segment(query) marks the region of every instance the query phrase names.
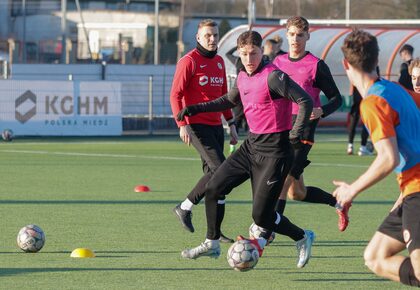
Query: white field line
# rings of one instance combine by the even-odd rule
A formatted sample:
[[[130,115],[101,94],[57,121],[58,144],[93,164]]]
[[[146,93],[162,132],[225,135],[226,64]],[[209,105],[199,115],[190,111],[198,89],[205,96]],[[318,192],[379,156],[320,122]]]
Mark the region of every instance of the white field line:
[[[73,156],[96,157],[121,158],[137,158],[144,159],[167,160],[193,161],[200,161],[200,158],[181,157],[161,156],[136,155],[118,154],[113,154],[91,153],[66,152],[33,151],[31,150],[0,150],[0,152],[10,153],[31,154],[59,155],[64,156]],[[311,163],[311,165],[325,167],[340,167],[361,168],[367,168],[367,165],[348,164],[326,163]]]
[[[123,140],[125,141],[72,141],[67,144],[86,144],[90,145],[101,144],[123,144],[121,143],[130,144],[135,144],[139,142],[137,141],[127,141]],[[38,142],[34,142],[14,143],[13,146],[17,146],[36,145],[45,145],[61,143],[66,143],[65,141],[61,142],[57,141],[51,142],[46,141]],[[331,143],[342,142],[346,142],[346,146],[348,140],[344,138],[335,138],[333,139],[318,139],[317,138],[316,143],[328,143],[333,142]],[[355,143],[359,142],[358,141],[357,137],[355,137]]]
[[[0,150],[0,152],[12,153],[35,154],[55,155],[70,156],[77,156],[94,157],[98,157],[121,158],[132,158],[151,159],[168,160],[197,161],[201,160],[198,158],[179,157],[161,156],[134,155],[118,154],[112,154],[90,153],[67,152],[57,152],[41,151],[19,150]]]

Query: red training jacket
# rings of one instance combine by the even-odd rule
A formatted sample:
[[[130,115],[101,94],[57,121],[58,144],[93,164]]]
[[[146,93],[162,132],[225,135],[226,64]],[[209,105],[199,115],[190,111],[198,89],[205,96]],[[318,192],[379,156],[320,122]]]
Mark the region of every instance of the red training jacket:
[[[203,102],[211,101],[218,98],[227,93],[226,73],[223,59],[218,55],[212,58],[208,58],[201,55],[197,49],[193,49],[179,60],[177,64],[170,95],[170,101],[173,114],[178,127],[188,124],[220,125],[222,113],[227,121],[233,118],[231,110],[227,110],[223,112],[215,112],[201,113],[191,117],[186,116],[184,121],[177,122],[176,117],[179,111],[186,106]]]

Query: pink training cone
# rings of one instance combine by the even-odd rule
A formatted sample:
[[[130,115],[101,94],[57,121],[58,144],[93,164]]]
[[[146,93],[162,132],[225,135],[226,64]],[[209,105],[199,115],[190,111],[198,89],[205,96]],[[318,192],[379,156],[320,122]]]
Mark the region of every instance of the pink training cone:
[[[150,192],[150,188],[148,186],[144,185],[139,185],[135,187],[134,190],[136,192]]]

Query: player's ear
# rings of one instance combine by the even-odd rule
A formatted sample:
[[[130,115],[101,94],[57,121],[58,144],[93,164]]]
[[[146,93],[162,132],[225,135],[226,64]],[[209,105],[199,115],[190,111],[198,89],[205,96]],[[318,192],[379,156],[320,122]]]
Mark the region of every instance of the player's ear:
[[[344,70],[348,70],[349,68],[349,64],[347,60],[343,58],[342,62]]]

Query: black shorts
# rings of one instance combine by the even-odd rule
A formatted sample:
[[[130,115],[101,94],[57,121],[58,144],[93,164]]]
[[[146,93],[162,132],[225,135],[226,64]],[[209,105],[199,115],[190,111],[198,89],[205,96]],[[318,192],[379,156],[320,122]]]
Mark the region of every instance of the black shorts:
[[[294,160],[289,174],[297,180],[299,179],[301,174],[304,172],[304,168],[308,166],[310,162],[307,157],[312,147],[314,140],[315,133],[319,119],[309,121],[308,125],[304,129],[302,139],[309,142],[309,144],[305,144],[299,148],[294,150]],[[293,115],[293,125],[296,119],[296,115]]]
[[[378,229],[378,231],[399,241],[406,244],[409,253],[420,248],[420,191],[409,195],[403,199],[402,204],[391,212],[390,212]]]

